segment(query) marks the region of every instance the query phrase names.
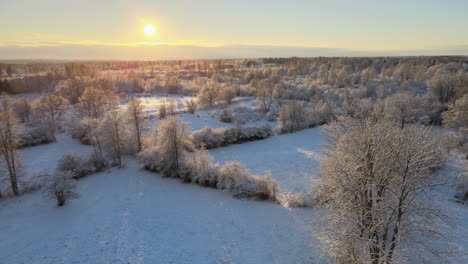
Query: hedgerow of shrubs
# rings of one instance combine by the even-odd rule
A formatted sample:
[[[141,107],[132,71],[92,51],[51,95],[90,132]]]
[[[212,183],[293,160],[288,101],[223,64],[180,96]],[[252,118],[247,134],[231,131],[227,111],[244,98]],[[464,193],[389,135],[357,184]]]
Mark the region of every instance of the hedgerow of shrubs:
[[[277,195],[279,191],[279,183],[268,173],[262,176],[254,174],[238,161],[228,162],[222,166],[213,163],[212,159],[206,151],[197,151],[185,158],[182,164],[183,168],[177,177],[182,179],[186,182],[194,183],[203,186],[215,188],[228,191],[238,198],[254,198],[264,200],[270,200],[277,201]],[[160,158],[158,158],[158,153],[154,148],[145,150],[139,154],[140,161],[144,164],[145,169],[155,172],[164,173]]]
[[[219,147],[226,146],[232,144],[238,144],[250,141],[259,140],[267,138],[273,135],[273,131],[270,125],[260,125],[258,126],[243,127],[225,128],[220,128],[214,129],[210,127],[206,127],[200,130],[192,132],[192,137],[195,148],[199,148],[211,149]]]

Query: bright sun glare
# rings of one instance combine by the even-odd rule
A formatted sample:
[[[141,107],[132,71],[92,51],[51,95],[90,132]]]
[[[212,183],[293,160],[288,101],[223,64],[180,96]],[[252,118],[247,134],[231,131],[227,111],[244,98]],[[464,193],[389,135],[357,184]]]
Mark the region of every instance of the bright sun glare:
[[[147,36],[151,36],[155,34],[156,30],[156,27],[152,24],[146,24],[144,27],[144,31]]]

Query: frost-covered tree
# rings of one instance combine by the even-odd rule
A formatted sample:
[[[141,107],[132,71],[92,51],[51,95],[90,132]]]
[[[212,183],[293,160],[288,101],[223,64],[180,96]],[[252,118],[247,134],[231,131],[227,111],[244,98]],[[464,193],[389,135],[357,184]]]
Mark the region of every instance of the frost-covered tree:
[[[121,169],[123,165],[122,161],[122,157],[124,153],[125,143],[128,138],[126,133],[128,132],[126,124],[123,113],[118,110],[111,110],[106,113],[100,123],[99,127],[99,131],[100,137],[103,141],[103,146],[114,162]]]
[[[96,169],[98,170],[102,169],[105,165],[105,161],[104,157],[103,148],[105,140],[102,138],[107,136],[106,134],[102,134],[99,129],[100,123],[100,119],[90,118],[84,118],[80,121],[80,125],[84,128],[85,132],[85,139],[93,148],[93,162]]]
[[[434,76],[432,80],[430,80],[429,85],[430,90],[435,97],[438,98],[441,104],[446,104],[455,96],[457,88],[460,84],[459,79],[452,75],[447,73],[439,73]]]
[[[162,171],[164,175],[171,176],[175,176],[179,175],[181,167],[180,164],[187,150],[192,148],[192,142],[189,136],[190,131],[186,123],[178,120],[176,116],[169,116],[158,125],[157,130],[156,145],[162,165]]]
[[[130,123],[134,130],[134,133],[136,137],[137,146],[137,150],[139,153],[142,149],[142,134],[145,129],[146,123],[145,125],[144,107],[142,104],[140,99],[134,98],[129,101],[129,103],[127,109],[127,115]]]
[[[161,119],[165,118],[167,114],[168,115],[173,115],[176,113],[177,109],[177,104],[175,100],[171,98],[166,98],[159,104],[158,113],[158,117]]]
[[[291,100],[282,106],[279,111],[278,124],[278,130],[282,133],[291,133],[302,129],[308,126],[308,121],[307,114],[305,108],[304,102],[295,100]]]
[[[329,254],[339,263],[398,263],[405,257],[410,257],[414,262],[418,258],[424,259],[428,257],[426,248],[438,258],[438,249],[430,248],[427,241],[442,234],[431,224],[440,214],[429,206],[423,195],[427,190],[441,183],[434,172],[443,162],[443,155],[435,138],[430,130],[417,126],[407,126],[402,129],[390,123],[367,120],[366,122],[349,127],[345,133],[341,129],[338,135],[332,135],[332,144],[322,164],[323,182],[318,190],[320,199],[324,204],[328,226],[318,234]]]
[[[256,97],[261,103],[262,108],[265,113],[269,111],[273,103],[276,89],[279,89],[275,84],[270,81],[262,81],[257,83],[255,89],[255,93],[254,93]]]
[[[55,134],[59,128],[60,124],[59,124],[63,117],[69,105],[68,101],[64,98],[58,95],[51,94],[47,94],[34,101],[33,105],[34,113],[39,119],[48,125],[53,134]]]
[[[30,121],[30,117],[32,112],[32,108],[31,105],[28,100],[24,97],[19,97],[15,102],[13,106],[13,109],[16,115],[16,116],[20,118],[22,123],[24,123],[28,124]]]
[[[75,191],[76,187],[76,182],[73,178],[75,175],[70,171],[65,171],[57,170],[53,176],[51,177],[50,182],[46,183],[46,186],[43,193],[44,197],[48,199],[55,199],[59,207],[63,206],[67,200],[76,199],[79,197],[78,193]]]
[[[457,100],[453,103],[449,105],[449,110],[444,113],[443,114],[443,122],[450,127],[455,127],[460,128],[466,130],[468,130],[468,93],[461,98]],[[468,131],[465,132],[468,134]]]
[[[408,93],[398,93],[386,98],[384,102],[385,111],[385,115],[388,119],[397,122],[402,129],[406,123],[420,121],[424,114],[428,114],[427,105],[427,101],[425,101],[423,97],[419,96],[414,96]]]
[[[202,88],[199,92],[197,96],[200,103],[207,105],[211,107],[215,104],[216,100],[219,98],[220,86],[218,83],[214,82],[210,83],[209,83]]]
[[[119,101],[117,95],[111,90],[103,89],[99,89],[91,86],[86,88],[82,95],[79,97],[78,102],[75,107],[81,118],[82,117],[93,118],[97,118],[101,117],[108,111],[114,109],[118,106]]]
[[[8,174],[9,175],[11,187],[13,194],[19,195],[18,181],[19,159],[17,155],[17,147],[16,142],[19,132],[18,128],[19,122],[13,111],[11,101],[7,95],[1,95],[0,122],[0,149],[3,160],[6,165]]]
[[[227,105],[231,104],[233,100],[236,96],[236,91],[234,87],[229,85],[225,86],[224,86],[221,88],[218,96],[221,101],[226,105]]]

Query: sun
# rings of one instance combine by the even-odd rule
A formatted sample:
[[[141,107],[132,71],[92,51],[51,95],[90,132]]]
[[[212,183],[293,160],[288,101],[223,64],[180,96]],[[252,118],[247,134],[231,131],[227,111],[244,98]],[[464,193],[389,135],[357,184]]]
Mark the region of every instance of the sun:
[[[152,24],[146,24],[144,27],[144,31],[147,36],[152,36],[154,35],[156,31],[156,27]]]

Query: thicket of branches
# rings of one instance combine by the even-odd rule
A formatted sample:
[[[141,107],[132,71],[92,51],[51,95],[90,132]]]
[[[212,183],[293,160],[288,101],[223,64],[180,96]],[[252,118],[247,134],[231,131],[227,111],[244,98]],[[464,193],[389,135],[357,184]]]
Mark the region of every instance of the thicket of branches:
[[[428,260],[435,257],[442,258],[443,248],[431,248],[431,239],[444,237],[443,232],[435,227],[432,223],[445,220],[444,215],[431,207],[426,194],[432,188],[445,183],[435,172],[444,163],[444,155],[439,142],[429,128],[411,125],[403,128],[391,122],[372,119],[368,119],[363,122],[346,127],[340,126],[330,130],[330,142],[326,157],[322,164],[323,181],[317,190],[319,197],[325,208],[327,227],[317,235],[335,261],[339,263],[398,263],[409,258],[411,262]],[[410,246],[402,247],[403,242]]]

